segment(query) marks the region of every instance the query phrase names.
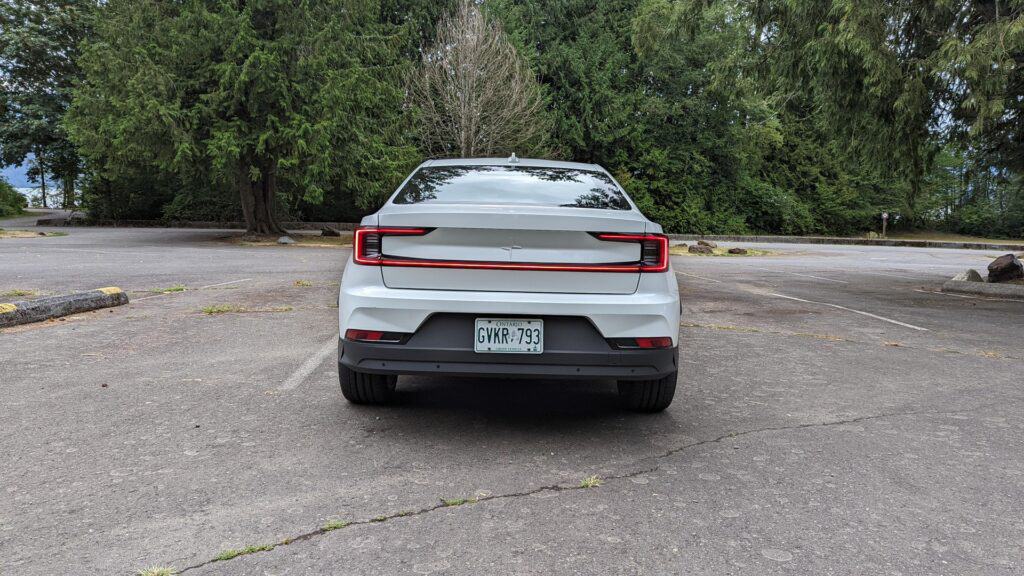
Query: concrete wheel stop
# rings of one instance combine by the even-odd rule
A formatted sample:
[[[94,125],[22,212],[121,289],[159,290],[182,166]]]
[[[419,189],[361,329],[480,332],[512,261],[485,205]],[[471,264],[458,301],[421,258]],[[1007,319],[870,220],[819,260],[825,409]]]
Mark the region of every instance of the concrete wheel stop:
[[[128,295],[116,286],[57,296],[5,303],[0,303],[0,328],[36,322],[99,309],[124,305],[129,303]]]

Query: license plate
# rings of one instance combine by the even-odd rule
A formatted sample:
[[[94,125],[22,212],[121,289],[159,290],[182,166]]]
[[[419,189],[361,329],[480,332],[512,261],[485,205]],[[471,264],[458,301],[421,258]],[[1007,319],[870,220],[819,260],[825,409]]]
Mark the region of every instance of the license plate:
[[[543,353],[543,320],[537,319],[497,318],[477,318],[475,322],[474,343],[474,351],[478,353],[515,353],[538,354]]]

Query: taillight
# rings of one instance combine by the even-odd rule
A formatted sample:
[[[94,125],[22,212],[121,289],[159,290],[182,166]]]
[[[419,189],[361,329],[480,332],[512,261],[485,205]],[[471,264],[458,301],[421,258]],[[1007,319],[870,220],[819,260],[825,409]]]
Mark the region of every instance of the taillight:
[[[658,273],[667,271],[669,267],[669,238],[662,234],[632,234],[610,233],[597,233],[593,235],[602,241],[631,242],[639,243],[641,247],[641,259],[639,268],[641,272],[651,272]]]
[[[356,264],[381,266],[383,257],[382,248],[382,240],[384,236],[421,236],[426,234],[431,230],[424,228],[369,227],[360,227],[355,230],[353,241],[353,259]]]
[[[345,333],[345,339],[352,341],[382,343],[401,343],[408,334],[403,333],[365,330],[355,329],[347,329]]]
[[[636,338],[615,338],[609,339],[609,343],[616,349],[660,349],[671,348],[673,343],[671,337],[638,337]]]

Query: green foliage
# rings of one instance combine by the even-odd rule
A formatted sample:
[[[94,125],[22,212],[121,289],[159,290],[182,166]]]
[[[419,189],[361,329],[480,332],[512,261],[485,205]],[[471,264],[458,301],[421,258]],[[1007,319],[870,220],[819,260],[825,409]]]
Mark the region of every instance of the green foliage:
[[[294,200],[318,205],[327,194],[348,194],[364,209],[379,201],[415,162],[415,149],[406,143],[408,122],[401,107],[401,78],[408,63],[399,57],[403,42],[400,28],[381,22],[377,3],[359,0],[304,1],[262,0],[240,4],[194,0],[174,4],[147,0],[113,0],[106,5],[94,39],[83,50],[82,64],[85,76],[67,120],[74,139],[95,167],[97,178],[118,181],[147,170],[171,176],[187,186],[166,210],[171,217],[209,200],[241,196],[244,217],[261,231],[273,231],[283,206]]]
[[[22,213],[27,205],[26,198],[14,189],[6,180],[0,179],[0,217],[12,216],[17,215]]]
[[[559,0],[487,0],[481,7],[500,23],[540,84],[552,126],[548,137],[554,157],[603,164],[628,189],[644,212],[671,232],[717,233],[860,234],[879,229],[880,212],[893,213],[893,228],[926,227],[977,235],[1024,236],[1024,72],[1024,0]],[[129,0],[90,1],[9,0],[1,6],[0,68],[7,87],[0,102],[0,161],[12,163],[35,151],[34,175],[55,175],[73,188],[81,157],[85,158],[84,200],[95,217],[249,221],[254,231],[271,231],[283,218],[352,221],[374,209],[424,155],[407,97],[407,80],[455,0],[253,0],[248,2]]]
[[[76,61],[80,41],[88,35],[96,5],[93,0],[6,0],[0,3],[0,81],[3,86],[0,103],[0,162],[4,165],[18,165],[31,157],[32,163],[27,175],[45,190],[48,178],[59,180],[63,189],[63,203],[65,207],[75,204],[77,180],[81,170],[81,160],[61,121],[72,99],[72,88],[79,75]]]

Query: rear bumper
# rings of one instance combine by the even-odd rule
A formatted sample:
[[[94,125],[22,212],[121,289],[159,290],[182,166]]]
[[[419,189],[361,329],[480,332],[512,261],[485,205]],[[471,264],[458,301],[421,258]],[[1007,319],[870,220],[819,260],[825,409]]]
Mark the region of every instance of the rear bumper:
[[[551,315],[585,317],[604,338],[669,336],[677,343],[680,309],[677,284],[673,273],[642,274],[636,292],[629,294],[606,294],[507,292],[497,292],[466,290],[424,290],[387,288],[383,284],[379,267],[351,265],[346,266],[339,294],[339,326],[341,335],[349,328],[408,333],[416,332],[432,315],[440,313],[457,313],[493,317],[517,316],[544,317]]]
[[[677,370],[677,349],[637,350],[614,350],[584,317],[545,317],[545,351],[541,354],[476,353],[473,349],[473,315],[439,314],[432,317],[403,344],[382,344],[339,340],[339,364],[360,372],[384,374],[434,374],[531,378],[607,378],[641,380],[659,378]]]

